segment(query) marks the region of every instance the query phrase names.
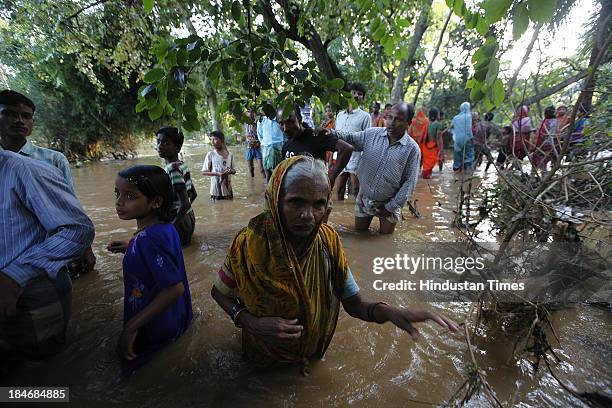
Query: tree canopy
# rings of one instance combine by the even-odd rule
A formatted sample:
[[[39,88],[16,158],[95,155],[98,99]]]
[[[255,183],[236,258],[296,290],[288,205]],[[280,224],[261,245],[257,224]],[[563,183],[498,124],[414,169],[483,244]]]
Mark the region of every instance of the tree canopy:
[[[0,8],[0,61],[5,85],[29,93],[41,108],[37,128],[52,145],[67,152],[90,154],[101,144],[126,144],[162,123],[174,122],[190,133],[229,125],[238,129],[248,107],[253,107],[272,117],[280,107],[285,112],[296,103],[331,104],[337,108],[349,105],[348,82],[360,81],[368,85],[367,101],[405,101],[454,109],[467,98],[481,110],[489,111],[526,100],[537,104],[585,77],[590,62],[609,32],[609,1],[601,0],[585,39],[586,47],[561,61],[540,61],[540,72],[527,78],[509,70],[504,55],[524,36],[531,35],[522,66],[541,45],[541,32],[554,32],[577,1],[571,0],[487,0],[477,3],[460,0],[412,0],[398,3],[387,0],[215,0],[211,2],[152,0],[125,2],[119,0],[57,1],[11,0]]]

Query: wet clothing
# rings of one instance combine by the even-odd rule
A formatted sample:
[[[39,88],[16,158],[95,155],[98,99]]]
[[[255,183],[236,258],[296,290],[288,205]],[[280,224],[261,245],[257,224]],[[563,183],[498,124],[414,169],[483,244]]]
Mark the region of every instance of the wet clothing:
[[[531,121],[528,108],[526,106],[522,106],[517,112],[512,122],[513,131],[514,133],[509,146],[508,147],[508,152],[520,160],[527,156],[527,154],[531,147],[530,141]]]
[[[282,155],[284,159],[299,155],[310,155],[317,159],[326,160],[326,151],[334,151],[338,138],[334,136],[326,137],[315,137],[312,129],[305,129],[300,136],[295,138],[289,138],[284,144],[282,150]]]
[[[182,205],[179,197],[179,193],[182,189],[186,191],[188,199],[192,202],[192,197],[194,190],[189,168],[186,163],[180,161],[167,163],[165,167],[166,172],[169,174],[173,190],[174,195],[172,210],[174,218]],[[195,217],[193,214],[193,209],[190,205],[186,215],[181,222],[174,225],[177,229],[183,245],[189,245],[195,228]],[[187,217],[190,213],[193,216]]]
[[[246,160],[248,161],[256,159],[257,160],[262,160],[261,144],[257,138],[257,126],[256,122],[251,124],[245,124],[244,129],[247,140],[247,146],[245,156]]]
[[[460,107],[460,113],[454,117],[452,121],[453,141],[453,171],[471,170],[474,162],[474,150],[472,141],[473,137],[472,126],[472,116],[470,112],[470,106],[469,102],[463,102]]]
[[[57,273],[56,279],[52,279],[45,274],[28,281],[18,300],[16,314],[6,320],[0,319],[0,361],[11,360],[23,358],[34,359],[41,359],[57,353],[65,344],[67,326],[71,315],[72,283],[65,267]]]
[[[532,158],[533,165],[539,168],[545,168],[548,161],[550,161],[551,157],[556,157],[560,147],[556,133],[557,131],[557,120],[554,118],[550,119],[548,118],[543,120],[537,129],[532,148],[533,151]]]
[[[363,152],[357,175],[360,181],[360,189],[368,199],[379,202],[384,202],[387,211],[394,213],[398,208],[402,208],[410,197],[417,183],[420,160],[420,150],[415,141],[405,132],[401,139],[390,145],[386,128],[369,128],[364,131],[356,132],[332,131],[331,134],[337,136],[353,146],[355,150]]]
[[[208,151],[203,164],[202,171],[223,173],[225,171],[234,169],[233,157],[231,153],[229,153],[225,157],[216,150]],[[211,199],[228,199],[233,196],[233,192],[231,182],[231,175],[224,176],[210,176],[211,179],[210,192]]]
[[[179,299],[138,330],[134,348],[137,357],[131,361],[123,360],[123,372],[130,373],[150,360],[154,354],[183,335],[189,326],[193,317],[190,292],[182,252],[180,239],[174,227],[170,224],[155,224],[144,229],[131,240],[123,260],[124,302],[124,325],[149,305],[163,290],[182,282],[185,291]]]
[[[72,287],[65,266],[91,245],[94,237],[94,226],[83,210],[71,187],[59,170],[39,161],[9,151],[0,151],[0,237],[0,271],[18,284],[22,290],[16,305],[16,315],[7,319],[0,319],[0,362],[9,357],[43,358],[58,351],[64,343],[66,329],[70,316]]]
[[[17,153],[23,156],[46,163],[58,169],[62,174],[65,180],[69,185],[73,191],[75,190],[71,172],[70,165],[66,157],[61,152],[37,146],[28,140]],[[0,151],[4,150],[0,144]]]
[[[32,279],[47,274],[52,280],[56,279],[57,273],[71,261],[79,257],[92,243],[94,236],[94,226],[83,210],[73,191],[58,170],[46,164],[9,151],[0,151],[0,237],[0,270],[17,282],[23,288]]]
[[[234,238],[223,266],[217,274],[214,285],[224,295],[238,298],[252,315],[259,316],[276,316],[287,319],[297,318],[305,330],[299,340],[280,346],[271,346],[243,329],[242,336],[243,353],[252,361],[261,365],[268,365],[278,362],[300,363],[307,364],[309,358],[320,358],[325,352],[332,338],[337,322],[341,300],[356,295],[359,290],[352,278],[340,239],[336,231],[327,224],[319,224],[308,239],[307,251],[299,259],[284,237],[279,210],[279,197],[283,179],[288,169],[299,160],[303,160],[303,156],[294,156],[279,163],[268,184],[265,211],[251,219],[247,227],[238,232]]]
[[[382,201],[375,201],[369,198],[360,190],[355,200],[355,217],[360,218],[378,217],[377,212],[378,211],[385,206],[386,202]],[[398,223],[401,219],[401,214],[402,208],[397,208],[388,216],[384,217],[385,220],[389,222],[394,224]]]
[[[429,123],[427,132],[427,136],[421,144],[420,146],[422,157],[422,178],[431,178],[432,171],[438,162],[439,150],[444,147],[438,146],[438,132],[444,131],[445,127],[444,124],[438,121],[434,121]]]

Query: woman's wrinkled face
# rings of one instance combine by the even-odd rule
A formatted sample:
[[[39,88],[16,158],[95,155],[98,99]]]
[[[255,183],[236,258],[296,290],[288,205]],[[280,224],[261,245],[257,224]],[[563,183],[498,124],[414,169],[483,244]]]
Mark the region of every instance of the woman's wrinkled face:
[[[279,200],[279,209],[282,226],[290,238],[307,238],[322,221],[327,209],[327,202],[329,194],[329,185],[322,180],[305,178],[300,178],[289,185],[281,192]]]

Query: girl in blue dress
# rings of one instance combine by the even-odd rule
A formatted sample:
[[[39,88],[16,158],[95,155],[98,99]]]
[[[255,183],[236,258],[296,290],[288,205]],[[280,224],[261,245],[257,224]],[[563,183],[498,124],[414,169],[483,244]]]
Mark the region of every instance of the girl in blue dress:
[[[127,220],[136,219],[138,230],[129,243],[123,261],[124,295],[124,327],[118,342],[118,351],[122,359],[124,373],[129,374],[147,362],[160,350],[180,337],[187,330],[193,317],[190,294],[179,236],[175,228],[171,223],[171,209],[173,201],[173,191],[168,174],[161,167],[146,165],[137,165],[119,172],[115,182],[116,210],[120,219]],[[111,242],[108,249],[113,252],[117,251]]]

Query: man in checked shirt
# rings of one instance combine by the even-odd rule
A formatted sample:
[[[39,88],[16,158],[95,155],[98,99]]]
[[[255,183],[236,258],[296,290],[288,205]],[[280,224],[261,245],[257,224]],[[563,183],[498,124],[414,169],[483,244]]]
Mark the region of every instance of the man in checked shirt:
[[[344,140],[353,146],[355,151],[363,151],[357,173],[361,186],[355,205],[355,227],[357,231],[368,230],[373,218],[378,217],[380,221],[380,234],[392,234],[401,217],[401,209],[410,197],[416,185],[420,161],[420,153],[418,145],[408,134],[407,129],[414,115],[414,109],[412,105],[401,102],[394,105],[386,115],[385,120],[386,128],[371,128],[358,132],[350,132],[334,130],[322,130],[322,134],[333,135]]]

